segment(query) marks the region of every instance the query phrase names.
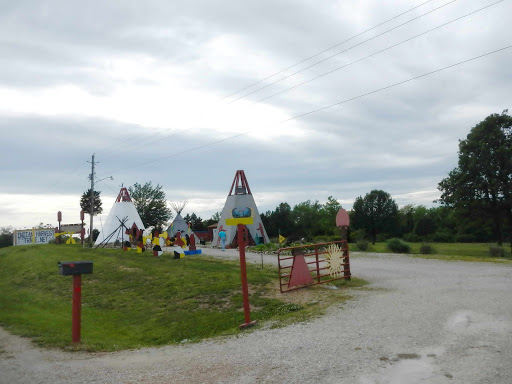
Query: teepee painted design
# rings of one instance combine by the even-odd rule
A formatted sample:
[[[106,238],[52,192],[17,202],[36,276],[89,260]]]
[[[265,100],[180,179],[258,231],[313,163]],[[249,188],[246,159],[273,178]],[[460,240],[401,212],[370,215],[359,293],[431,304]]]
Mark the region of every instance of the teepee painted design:
[[[124,239],[125,241],[129,239],[129,235],[126,232],[126,228],[133,230],[134,225],[140,230],[144,230],[144,226],[140,217],[136,209],[126,188],[122,187],[106,220],[98,237],[95,242],[95,246],[107,243],[113,243],[117,240],[121,241]],[[125,228],[122,227],[120,223],[124,221]]]
[[[236,240],[237,226],[227,226],[225,220],[233,217],[233,210],[237,209],[238,211],[246,208],[250,208],[253,224],[246,225],[249,235],[249,244],[262,243],[268,243],[269,239],[265,229],[249,186],[247,179],[243,170],[237,170],[228,196],[220,217],[216,233],[213,238],[212,245],[220,245],[220,240],[218,234],[223,229],[226,233],[226,245],[236,245],[237,239]]]

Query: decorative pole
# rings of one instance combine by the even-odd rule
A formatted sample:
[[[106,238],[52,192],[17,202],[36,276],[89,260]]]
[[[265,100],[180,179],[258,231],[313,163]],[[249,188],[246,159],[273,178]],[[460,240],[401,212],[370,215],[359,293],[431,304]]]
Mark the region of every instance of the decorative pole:
[[[247,276],[246,270],[245,247],[244,235],[245,227],[243,224],[237,224],[238,240],[239,252],[240,258],[241,280],[242,285],[243,301],[244,311],[245,323],[239,327],[244,328],[254,325],[255,324],[251,324],[250,315],[250,309],[248,289]]]
[[[340,228],[341,240],[345,242],[343,249],[343,259],[345,264],[346,262],[346,267],[344,267],[344,275],[349,281],[351,274],[350,269],[348,247],[348,227],[350,223],[350,219],[347,211],[342,208],[341,207],[336,216],[336,227]]]
[[[89,239],[89,246],[92,247],[93,243],[92,244],[93,234],[93,225],[94,203],[94,168],[95,164],[94,159],[95,155],[93,153],[91,162],[92,166],[92,169],[90,177],[91,182],[90,203],[90,218]]]
[[[240,329],[243,329],[251,327],[256,324],[256,321],[250,321],[250,309],[248,288],[246,266],[244,233],[246,230],[246,225],[253,224],[252,212],[250,208],[245,207],[243,208],[234,208],[232,211],[232,217],[224,220],[227,226],[237,226],[237,241],[239,249],[240,260],[241,278],[243,301],[245,323],[240,325]]]

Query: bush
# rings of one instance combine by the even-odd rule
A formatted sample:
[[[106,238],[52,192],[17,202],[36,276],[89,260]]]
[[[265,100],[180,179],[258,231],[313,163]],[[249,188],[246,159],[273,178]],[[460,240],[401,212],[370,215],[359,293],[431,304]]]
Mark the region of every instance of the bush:
[[[339,235],[332,235],[328,236],[325,235],[321,236],[316,236],[313,240],[314,243],[324,243],[341,240],[341,236]]]
[[[369,250],[370,246],[370,243],[366,240],[358,240],[356,244],[356,248],[360,251],[365,251]]]
[[[414,232],[410,232],[403,235],[404,240],[408,242],[418,242],[420,241],[420,237],[415,233]]]
[[[352,241],[356,242],[366,239],[366,233],[364,229],[358,229],[350,232],[350,237]]]
[[[383,242],[387,240],[391,235],[387,233],[378,233],[376,236],[376,242]]]
[[[432,254],[436,253],[436,251],[434,247],[429,244],[422,244],[420,248],[420,254]]]
[[[432,238],[434,242],[438,242],[449,243],[455,242],[455,237],[453,234],[446,230],[440,230],[434,234]]]
[[[397,238],[394,238],[387,240],[386,244],[388,249],[392,251],[394,253],[410,253],[411,251],[410,245],[405,242],[401,239]]]
[[[505,255],[505,251],[502,247],[498,246],[490,246],[489,249],[489,255],[492,257],[504,257]]]

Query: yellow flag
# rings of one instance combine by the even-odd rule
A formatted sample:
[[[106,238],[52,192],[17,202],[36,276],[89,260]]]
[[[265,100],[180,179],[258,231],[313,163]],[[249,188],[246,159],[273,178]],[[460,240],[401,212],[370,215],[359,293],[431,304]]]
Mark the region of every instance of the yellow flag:
[[[285,237],[284,237],[281,235],[279,235],[279,243],[282,243],[286,240]]]

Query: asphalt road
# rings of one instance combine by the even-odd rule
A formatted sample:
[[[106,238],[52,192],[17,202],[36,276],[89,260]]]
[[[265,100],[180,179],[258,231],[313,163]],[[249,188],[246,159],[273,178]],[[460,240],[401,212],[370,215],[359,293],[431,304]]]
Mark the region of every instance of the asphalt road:
[[[342,306],[332,307],[324,317],[278,329],[260,329],[235,337],[193,344],[111,353],[73,353],[35,348],[28,340],[11,335],[0,328],[0,383],[284,383],[407,383],[479,383],[512,384],[512,264],[449,262],[386,254],[352,255],[351,266],[353,275],[371,281],[371,289],[355,291],[353,298]],[[204,252],[228,258],[237,258],[236,251],[217,251]],[[261,262],[260,255],[247,254],[250,261]],[[265,256],[265,262],[275,262],[275,256]]]

